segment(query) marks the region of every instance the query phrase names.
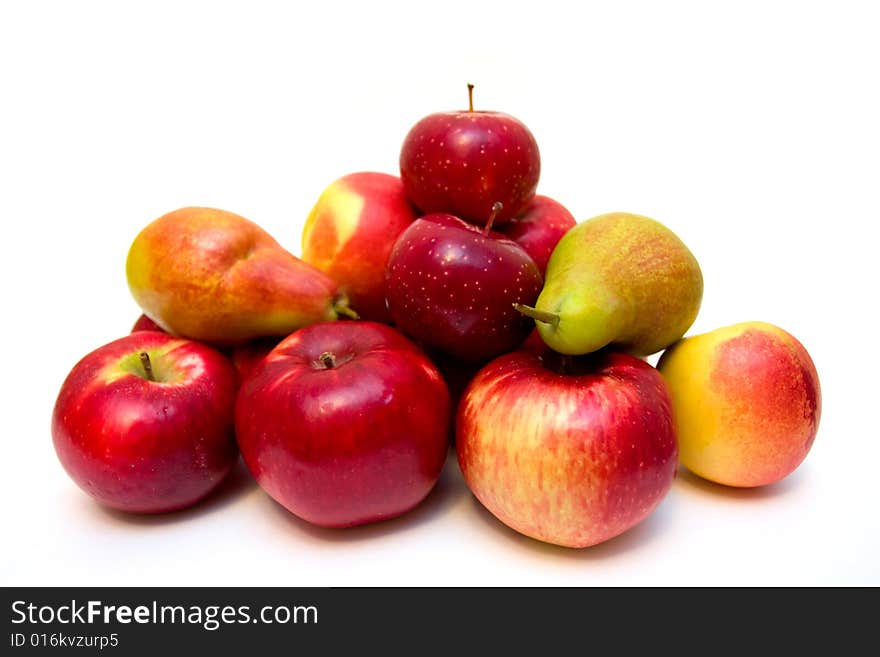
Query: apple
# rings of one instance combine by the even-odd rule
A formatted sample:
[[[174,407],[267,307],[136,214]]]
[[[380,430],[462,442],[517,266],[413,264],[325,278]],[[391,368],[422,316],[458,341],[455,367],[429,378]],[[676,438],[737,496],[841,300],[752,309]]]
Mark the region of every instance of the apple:
[[[399,160],[401,177],[407,196],[425,214],[441,212],[449,213],[482,226],[497,201],[504,206],[495,221],[500,225],[519,214],[534,197],[540,174],[540,157],[537,142],[527,127],[513,116],[498,112],[473,110],[472,85],[468,85],[470,98],[469,110],[434,113],[423,118],[414,125],[404,139]]]
[[[437,482],[448,451],[449,395],[439,372],[421,350],[394,329],[381,323],[361,321],[316,324],[290,334],[258,364],[242,385],[235,408],[236,433],[244,460],[259,484],[275,500],[303,520],[324,527],[348,527],[395,517],[415,507]]]
[[[385,303],[385,265],[395,239],[417,216],[405,193],[399,177],[376,172],[361,172],[347,175],[333,182],[324,190],[307,218],[302,235],[302,259],[318,268],[335,280],[363,319],[389,323],[391,319]]]
[[[425,347],[425,352],[437,368],[446,384],[450,399],[449,441],[454,444],[454,420],[458,404],[464,391],[475,374],[482,368],[482,364],[465,361],[448,355],[438,350]]]
[[[163,329],[145,314],[141,314],[131,328],[131,332],[142,331],[157,331],[164,332]]]
[[[407,335],[457,358],[472,362],[486,361],[520,345],[535,324],[514,309],[514,303],[532,305],[541,291],[542,279],[535,263],[517,244],[492,230],[492,216],[483,230],[452,215],[437,213],[422,217],[411,224],[396,240],[388,261],[386,290],[388,306],[395,323]]]
[[[238,377],[239,382],[243,382],[255,368],[258,363],[281,341],[276,338],[265,338],[254,340],[245,344],[234,347],[231,352],[230,359]]]
[[[806,349],[794,336],[779,327],[763,322],[745,322],[681,340],[662,355],[658,367],[668,383],[678,426],[682,464],[697,475],[714,482],[737,487],[756,487],[779,481],[795,470],[806,457],[815,440],[821,413],[821,391],[816,368]]]
[[[485,366],[470,383],[461,400],[456,419],[456,442],[459,464],[466,483],[480,502],[497,518],[516,531],[542,541],[568,547],[587,547],[615,537],[645,519],[669,492],[677,470],[677,452],[675,430],[667,388],[659,372],[643,361],[629,355],[604,351],[580,357],[562,356],[547,349],[541,354],[522,350],[503,355]]]
[[[63,383],[53,411],[51,429],[56,453],[65,470],[77,485],[103,505],[123,511],[139,513],[159,513],[189,507],[208,495],[231,470],[238,456],[233,430],[233,409],[236,391],[236,376],[227,358],[208,346],[155,331],[138,331],[94,350],[77,363]]]
[[[547,263],[554,248],[565,233],[576,224],[575,217],[561,204],[548,196],[536,195],[523,212],[499,228],[501,232],[521,246],[535,262],[543,276],[546,270]]]

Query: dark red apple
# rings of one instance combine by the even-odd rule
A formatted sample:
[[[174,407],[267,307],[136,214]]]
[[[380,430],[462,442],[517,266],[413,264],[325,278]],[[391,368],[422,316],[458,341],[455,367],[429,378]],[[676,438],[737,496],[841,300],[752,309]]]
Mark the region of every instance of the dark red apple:
[[[394,329],[371,321],[319,323],[299,330],[287,337],[259,363],[240,388],[235,415],[236,433],[245,462],[263,489],[293,514],[313,524],[329,527],[346,527],[395,517],[413,508],[428,494],[438,479],[446,457],[449,421],[449,395],[439,372],[421,350]]]
[[[542,288],[542,278],[535,263],[517,244],[496,232],[488,232],[451,215],[439,213],[425,216],[415,221],[399,236],[392,249],[386,269],[386,291],[388,307],[396,325],[405,333],[422,342],[455,357],[472,362],[484,361],[515,348],[526,338],[535,324],[513,309],[513,303],[531,304],[520,299],[536,299]]]
[[[570,547],[584,547],[605,541],[629,529],[649,515],[669,491],[677,469],[677,443],[667,387],[660,373],[648,364],[630,355],[602,352],[580,357],[562,356],[546,349],[541,355],[523,350],[501,356],[482,369],[470,383],[459,405],[456,423],[456,445],[460,467],[468,486],[485,507],[510,528],[538,540]]]
[[[470,109],[431,114],[417,122],[405,137],[399,160],[402,183],[408,197],[424,213],[446,212],[482,226],[491,211],[494,203],[499,202],[504,205],[495,222],[499,225],[518,215],[534,197],[540,174],[540,157],[537,143],[531,132],[521,121],[504,113],[474,110],[471,97]]]
[[[529,334],[526,340],[517,348],[520,350],[530,351],[540,355],[548,348],[541,337],[536,327]]]
[[[562,205],[548,196],[536,195],[523,212],[499,228],[501,232],[521,246],[535,262],[543,276],[546,270],[547,263],[554,248],[565,233],[576,224],[575,217]]]
[[[454,444],[454,422],[457,406],[464,391],[473,377],[481,368],[483,364],[464,361],[444,353],[438,350],[425,347],[426,353],[437,368],[445,382],[450,396],[450,420],[449,441]]]
[[[144,314],[141,314],[132,327],[131,332],[144,331],[155,331],[166,332],[161,328],[154,321]]]
[[[93,351],[78,362],[62,385],[52,416],[52,434],[57,455],[68,474],[86,492],[106,506],[128,512],[157,513],[189,507],[209,494],[231,470],[239,455],[233,433],[233,409],[236,391],[236,375],[227,358],[208,346],[155,331],[138,331]]]
[[[238,381],[243,382],[259,363],[280,341],[278,338],[262,338],[234,347],[231,352],[230,357],[233,366],[238,376]]]

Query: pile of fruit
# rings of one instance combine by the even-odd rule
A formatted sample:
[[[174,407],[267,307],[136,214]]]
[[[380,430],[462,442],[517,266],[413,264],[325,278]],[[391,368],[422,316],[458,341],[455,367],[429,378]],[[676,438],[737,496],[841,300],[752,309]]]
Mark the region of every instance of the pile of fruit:
[[[803,461],[816,436],[821,404],[817,371],[801,343],[770,323],[748,322],[683,339],[699,311],[704,285],[695,256],[671,230],[652,219],[628,213],[606,214],[578,223],[560,203],[536,194],[540,171],[539,147],[525,124],[503,113],[468,110],[428,115],[406,134],[400,156],[400,176],[364,172],[345,176],[325,188],[305,223],[299,259],[248,219],[219,209],[189,207],[170,212],[147,225],[132,243],[127,260],[128,286],[144,313],[131,334],[85,355],[63,383],[53,414],[52,430],[57,456],[74,481],[102,504],[133,513],[162,513],[196,504],[218,486],[241,456],[261,488],[298,517],[321,526],[346,527],[399,516],[419,504],[436,484],[452,443],[468,488],[498,519],[523,534],[555,544],[583,548],[617,536],[648,516],[666,495],[681,463],[701,477],[730,486],[762,486],[786,477]],[[665,349],[655,369],[644,358]]]

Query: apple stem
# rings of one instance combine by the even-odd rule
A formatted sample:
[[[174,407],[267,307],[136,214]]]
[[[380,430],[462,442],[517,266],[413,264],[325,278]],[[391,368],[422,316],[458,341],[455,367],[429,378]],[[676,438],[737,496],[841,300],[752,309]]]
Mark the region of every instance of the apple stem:
[[[320,362],[328,369],[332,369],[336,366],[336,362],[335,357],[331,352],[323,352],[319,357]]]
[[[153,382],[156,380],[154,374],[150,358],[148,352],[140,352],[139,357],[145,373],[147,380]]]
[[[469,112],[474,112],[473,105],[473,94],[474,84],[470,83],[467,83],[469,100]]]
[[[560,323],[560,316],[556,313],[541,310],[524,304],[514,303],[513,307],[520,313],[543,323],[549,324],[555,327]]]
[[[503,203],[496,201],[493,205],[487,222],[483,231],[484,235],[489,235],[492,229],[495,220],[497,216],[503,208]]]

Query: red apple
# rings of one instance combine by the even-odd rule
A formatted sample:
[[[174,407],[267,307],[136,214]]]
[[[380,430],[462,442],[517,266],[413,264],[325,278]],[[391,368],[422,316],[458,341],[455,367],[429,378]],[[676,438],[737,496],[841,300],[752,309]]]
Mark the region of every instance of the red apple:
[[[529,334],[525,341],[517,348],[520,350],[530,351],[540,356],[547,349],[547,345],[545,344],[538,331],[535,327]]]
[[[132,327],[131,332],[144,331],[157,331],[164,332],[164,330],[150,318],[144,314],[141,314]]]
[[[483,224],[497,201],[504,206],[495,221],[499,226],[524,210],[535,194],[540,174],[540,157],[537,143],[533,135],[521,121],[504,113],[473,110],[472,98],[470,109],[431,114],[417,122],[405,137],[399,160],[402,183],[409,198],[424,213],[446,212],[478,224]]]
[[[622,533],[647,517],[669,491],[677,469],[677,446],[669,398],[663,378],[652,366],[630,355],[602,352],[582,357],[564,357],[547,349],[541,356],[526,350],[500,356],[481,370],[467,388],[457,411],[456,440],[459,464],[467,484],[482,504],[504,523],[519,532],[542,541],[570,547],[584,547],[599,543]]]
[[[449,419],[449,395],[439,372],[422,351],[392,328],[376,322],[321,323],[294,332],[269,353],[243,383],[236,405],[235,420],[237,436],[245,462],[263,489],[293,514],[313,524],[329,527],[346,527],[395,517],[413,508],[428,494],[438,479],[446,456]]]
[[[208,495],[232,469],[238,455],[233,432],[233,410],[237,380],[228,359],[210,347],[155,331],[139,331],[100,347],[77,363],[61,387],[52,418],[52,434],[57,455],[66,471],[82,489],[104,505],[127,512],[156,513],[189,507]]]
[[[455,358],[435,349],[425,347],[426,353],[437,368],[446,384],[450,398],[450,424],[449,437],[450,443],[454,443],[454,420],[458,404],[464,391],[474,376],[481,368],[483,364],[468,362]]]
[[[537,195],[522,213],[499,228],[501,232],[521,246],[535,262],[543,276],[546,270],[547,263],[554,248],[565,233],[576,224],[576,220],[564,206],[547,196]]]
[[[395,243],[388,261],[386,290],[388,306],[396,325],[405,333],[422,342],[455,357],[472,362],[486,361],[520,345],[535,324],[513,309],[513,303],[533,304],[521,299],[536,299],[542,288],[542,278],[535,263],[517,244],[496,232],[488,232],[451,215],[438,213],[419,218],[403,232]]]
[[[386,323],[391,321],[385,302],[385,265],[395,239],[417,216],[405,193],[399,177],[382,173],[362,172],[347,175],[333,182],[324,190],[307,218],[302,235],[302,259],[318,268],[335,280],[346,294],[361,318]]]
[[[248,343],[234,347],[230,355],[231,362],[237,374],[239,382],[243,382],[255,368],[259,363],[280,341],[278,338],[264,338],[262,339],[254,340]]]

